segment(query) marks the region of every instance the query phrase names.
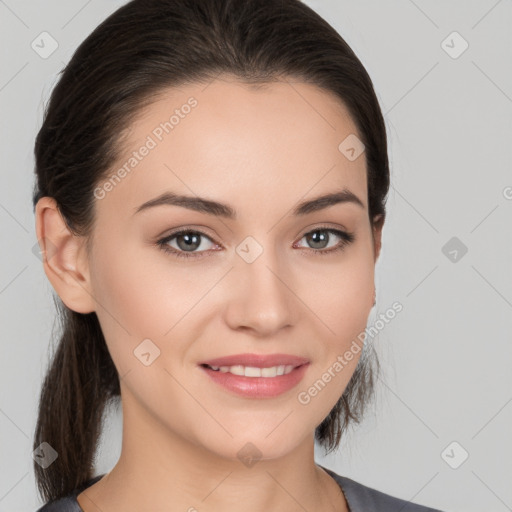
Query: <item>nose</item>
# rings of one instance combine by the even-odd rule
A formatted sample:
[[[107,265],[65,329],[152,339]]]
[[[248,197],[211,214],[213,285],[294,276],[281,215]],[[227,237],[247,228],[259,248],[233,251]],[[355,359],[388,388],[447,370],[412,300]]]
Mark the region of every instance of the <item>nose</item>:
[[[271,251],[264,251],[254,262],[248,263],[242,259],[238,260],[230,274],[229,293],[230,299],[225,310],[225,320],[231,329],[235,330],[250,331],[255,337],[266,337],[278,334],[280,330],[295,325],[299,318],[301,303],[294,293],[292,272],[288,271],[271,255]]]

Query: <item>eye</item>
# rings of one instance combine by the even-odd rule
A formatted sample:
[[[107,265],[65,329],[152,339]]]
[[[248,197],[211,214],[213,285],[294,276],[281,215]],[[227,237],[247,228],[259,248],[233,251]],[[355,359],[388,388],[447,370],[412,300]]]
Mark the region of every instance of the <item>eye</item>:
[[[165,252],[180,257],[188,258],[193,257],[197,257],[200,256],[193,253],[193,252],[204,244],[201,243],[201,238],[205,238],[211,241],[211,238],[202,232],[188,229],[182,229],[175,232],[164,238],[157,241],[157,245]],[[175,239],[178,246],[177,248],[173,248],[168,244]],[[208,252],[203,250],[198,252]]]
[[[305,238],[308,244],[312,244],[313,254],[316,255],[324,255],[333,253],[344,249],[349,244],[355,240],[354,234],[332,228],[324,227],[319,227],[307,233],[301,238],[301,240]],[[327,243],[331,241],[332,235],[334,235],[341,240],[336,245],[332,246],[326,250],[325,248]]]
[[[201,257],[201,253],[210,254],[208,248],[198,251],[196,250],[203,246],[202,239],[206,239],[215,245],[211,238],[202,232],[185,228],[177,231],[155,242],[164,252],[177,257],[188,258]],[[342,250],[355,239],[354,234],[331,228],[325,227],[320,227],[305,234],[301,239],[306,239],[308,244],[312,244],[311,251],[315,254],[321,255],[330,254]],[[341,240],[333,247],[329,247],[328,243],[333,235]],[[172,247],[170,243],[176,241],[177,247]],[[327,242],[328,249],[325,249]]]

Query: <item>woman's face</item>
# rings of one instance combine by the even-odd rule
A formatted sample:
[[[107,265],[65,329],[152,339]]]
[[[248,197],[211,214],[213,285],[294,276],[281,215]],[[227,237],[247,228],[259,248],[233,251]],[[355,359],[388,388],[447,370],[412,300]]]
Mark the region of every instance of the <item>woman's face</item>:
[[[358,144],[356,128],[344,107],[331,95],[307,83],[272,83],[259,88],[220,78],[209,85],[189,85],[169,90],[140,114],[126,132],[125,147],[111,173],[111,181],[99,183],[96,192],[96,222],[89,264],[90,290],[107,344],[120,376],[124,417],[134,431],[141,432],[156,423],[160,432],[233,460],[245,445],[263,458],[280,457],[301,443],[310,442],[315,429],[339,399],[360,359],[361,339],[374,298],[374,268],[376,255],[368,211],[365,153]],[[200,363],[238,354],[297,356],[308,363],[287,376],[251,377],[205,369]],[[343,191],[355,200],[316,203],[300,208],[303,203]],[[164,194],[188,197],[152,206],[140,207]],[[255,361],[247,366],[270,367],[284,361]],[[176,230],[188,232],[172,237]]]

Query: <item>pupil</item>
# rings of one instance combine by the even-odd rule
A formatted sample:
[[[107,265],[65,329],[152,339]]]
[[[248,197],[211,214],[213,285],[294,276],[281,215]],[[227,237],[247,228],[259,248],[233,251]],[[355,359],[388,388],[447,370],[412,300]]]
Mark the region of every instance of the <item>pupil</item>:
[[[182,234],[177,237],[178,243],[181,249],[196,249],[200,245],[199,240],[199,234]],[[328,238],[327,232],[325,231],[316,231],[312,234],[308,235],[308,242],[312,243],[315,248],[321,248],[325,247],[325,243]],[[185,245],[180,244],[180,240],[185,240]]]
[[[327,233],[324,231],[316,231],[311,235],[309,237],[309,241],[312,241],[313,244],[319,244],[322,246],[320,247],[313,247],[316,248],[322,248],[326,246],[321,244],[327,241]]]
[[[178,236],[177,240],[178,244],[180,247],[180,249],[195,249],[200,245],[199,240],[199,236],[196,234],[183,234],[179,236]],[[183,247],[180,241],[181,239],[185,240],[185,244]]]

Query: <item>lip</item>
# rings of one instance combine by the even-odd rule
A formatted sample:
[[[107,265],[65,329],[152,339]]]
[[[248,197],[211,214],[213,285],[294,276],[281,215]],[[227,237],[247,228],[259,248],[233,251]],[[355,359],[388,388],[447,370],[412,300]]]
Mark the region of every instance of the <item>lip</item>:
[[[207,363],[199,366],[208,376],[212,381],[239,396],[246,398],[262,399],[275,397],[284,393],[296,387],[302,379],[310,364],[308,362],[294,368],[290,373],[284,375],[273,377],[248,377],[235,375],[228,372],[224,373],[220,371],[216,371],[206,366]]]
[[[238,365],[261,368],[265,368],[282,365],[290,365],[297,367],[310,363],[308,359],[302,357],[286,354],[270,354],[264,355],[247,353],[245,354],[237,354],[218,358],[200,362],[199,365],[219,366],[233,366]],[[250,378],[254,380],[258,378]]]

